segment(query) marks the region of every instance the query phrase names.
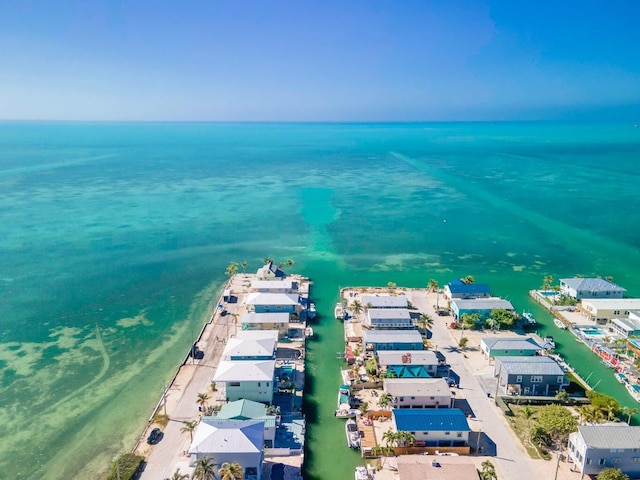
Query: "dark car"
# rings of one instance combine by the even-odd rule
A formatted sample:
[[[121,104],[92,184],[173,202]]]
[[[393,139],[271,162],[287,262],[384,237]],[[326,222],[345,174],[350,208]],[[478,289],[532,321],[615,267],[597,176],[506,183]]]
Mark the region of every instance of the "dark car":
[[[147,443],[152,445],[158,443],[163,435],[161,430],[158,428],[154,428],[150,433],[147,439]]]

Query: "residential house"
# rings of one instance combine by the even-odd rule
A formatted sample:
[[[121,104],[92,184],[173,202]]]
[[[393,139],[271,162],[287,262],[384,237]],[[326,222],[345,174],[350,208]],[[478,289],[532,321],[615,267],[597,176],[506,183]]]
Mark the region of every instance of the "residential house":
[[[489,286],[486,284],[474,284],[476,283],[469,284],[465,283],[460,280],[456,280],[449,282],[443,289],[443,293],[448,300],[458,299],[491,298],[491,292]]]
[[[543,349],[532,337],[510,337],[506,338],[494,337],[483,337],[481,340],[481,349],[487,358],[491,359],[497,357],[512,356],[516,357],[521,356],[534,356],[540,354]]]
[[[227,403],[222,405],[215,418],[219,420],[258,420],[264,422],[264,445],[267,449],[273,447],[276,434],[277,418],[275,415],[269,415],[267,412],[267,407],[262,403],[252,401],[250,400],[242,399],[236,401]]]
[[[393,329],[414,329],[416,328],[412,320],[409,310],[405,308],[372,308],[366,310],[363,323],[366,328],[377,329],[384,329],[388,330]]]
[[[623,298],[625,289],[610,281],[600,278],[570,278],[568,279],[560,279],[560,293],[579,300],[585,298]]]
[[[605,468],[617,468],[632,478],[640,478],[640,426],[630,426],[623,422],[610,424],[583,425],[578,427],[578,431],[570,434],[568,444],[568,455],[575,468],[580,470],[582,479],[585,475],[596,475]]]
[[[299,295],[296,293],[275,293],[253,292],[248,294],[246,302],[248,310],[257,313],[281,313],[283,312],[291,314],[296,313],[299,309],[300,305],[299,300]]]
[[[361,302],[364,307],[370,309],[381,309],[385,308],[396,309],[404,309],[408,308],[408,301],[406,295],[390,295],[378,294],[368,295],[361,295]]]
[[[502,309],[513,312],[515,311],[513,305],[507,300],[496,297],[491,297],[489,298],[465,299],[455,299],[451,301],[451,311],[454,318],[458,320],[465,314],[471,315],[478,314],[483,321],[489,318],[491,313],[494,309]]]
[[[605,324],[613,318],[624,318],[628,317],[631,311],[640,310],[640,298],[609,298],[605,299],[595,298],[585,298],[580,301],[579,307],[582,312],[587,315],[590,320],[595,321],[601,324]]]
[[[408,455],[396,457],[397,467],[397,476],[398,480],[480,480],[478,468],[465,457],[450,457],[444,456],[436,457]]]
[[[235,338],[229,338],[222,354],[222,359],[230,361],[255,360],[270,360],[275,359],[278,337],[278,331],[242,331],[237,333]]]
[[[423,350],[423,338],[417,330],[365,330],[363,333],[363,343],[366,350],[372,350],[376,352],[380,350]]]
[[[609,326],[617,335],[627,338],[632,337],[640,337],[640,311],[636,310],[637,311],[630,311],[628,318],[615,318],[611,319]]]
[[[242,315],[240,319],[241,327],[242,331],[277,331],[279,338],[284,338],[288,333],[290,322],[290,314],[285,312],[277,313],[265,313],[247,312]]]
[[[298,293],[298,282],[291,278],[285,278],[281,280],[256,280],[252,281],[249,288],[250,292],[277,293]]]
[[[203,417],[197,427],[189,450],[191,467],[204,456],[210,456],[219,465],[225,462],[231,463],[236,462],[243,468],[243,480],[261,480],[262,472],[264,440],[264,422],[260,420],[234,420],[218,419],[214,417]]]
[[[452,395],[446,380],[439,378],[384,378],[383,385],[384,392],[390,394],[392,397],[391,405],[396,409],[415,408],[447,408],[451,407]]]
[[[226,361],[220,361],[212,381],[224,383],[227,401],[232,401],[246,399],[271,404],[273,400],[275,365],[275,360],[260,360]]]
[[[257,270],[256,275],[259,280],[279,280],[284,279],[287,275],[278,265],[273,262],[269,262],[262,267]]]
[[[378,364],[381,370],[388,373],[392,373],[398,378],[429,378],[437,375],[437,369],[440,362],[435,352],[428,350],[409,351],[407,350],[398,350],[390,351],[380,350],[377,352]]]
[[[498,377],[498,387],[501,392],[508,395],[554,396],[570,383],[563,369],[554,359],[546,356],[518,356],[514,357],[502,356],[496,358],[494,369],[494,376]]]
[[[468,446],[470,428],[468,424],[466,415],[460,409],[392,409],[392,415],[393,427],[398,431],[406,431],[412,434],[417,442],[425,442],[426,446],[439,447],[445,447]]]

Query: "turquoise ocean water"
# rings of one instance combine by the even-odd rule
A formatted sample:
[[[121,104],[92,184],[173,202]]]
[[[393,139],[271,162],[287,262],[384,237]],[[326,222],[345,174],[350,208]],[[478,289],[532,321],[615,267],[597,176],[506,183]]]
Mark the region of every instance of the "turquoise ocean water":
[[[310,420],[306,478],[327,479],[327,464],[332,466],[331,478],[349,478],[360,457],[344,448],[342,423],[332,418],[343,334],[331,314],[341,285],[387,285],[422,287],[433,277],[443,283],[469,273],[521,309],[533,310],[545,328],[553,329],[550,318],[528,300],[527,291],[540,285],[544,276],[610,275],[633,295],[640,295],[639,265],[640,211],[637,194],[640,129],[626,124],[495,123],[408,124],[142,124],[0,123],[0,454],[0,472],[12,472],[9,478],[98,478],[118,453],[130,449],[168,381],[211,309],[231,261],[248,261],[250,270],[258,269],[264,256],[295,260],[293,271],[313,277],[313,293],[320,315],[316,326],[319,340],[310,346],[306,412]],[[561,352],[594,384],[631,406],[630,398],[605,368],[567,333],[554,331]]]

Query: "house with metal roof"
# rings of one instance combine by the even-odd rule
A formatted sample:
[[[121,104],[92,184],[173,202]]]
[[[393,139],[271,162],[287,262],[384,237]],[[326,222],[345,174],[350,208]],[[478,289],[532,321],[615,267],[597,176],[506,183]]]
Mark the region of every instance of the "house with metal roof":
[[[425,442],[426,446],[445,447],[468,446],[470,428],[468,424],[466,415],[460,409],[448,409],[392,409],[392,415],[393,427],[398,431],[406,431],[414,435],[416,441]]]
[[[222,354],[222,359],[230,361],[249,360],[268,360],[275,359],[275,355],[277,346],[278,335],[278,331],[262,331],[244,332],[240,331],[234,338],[229,338]]]
[[[244,331],[276,331],[279,338],[284,338],[288,333],[290,322],[290,314],[285,312],[277,313],[267,313],[245,312],[240,319],[241,329]]]
[[[640,311],[630,311],[628,318],[612,318],[610,322],[609,326],[614,332],[622,337],[628,338],[631,337],[640,337]]]
[[[393,309],[404,308],[408,308],[408,301],[406,295],[396,295],[376,294],[370,295],[361,295],[361,302],[364,307],[368,309],[376,309],[389,308]]]
[[[232,401],[246,399],[271,404],[273,400],[275,365],[275,360],[260,360],[228,361],[222,360],[218,365],[212,381],[224,383],[226,401]]]
[[[538,355],[544,349],[531,337],[524,336],[522,337],[485,337],[481,338],[481,349],[488,359],[507,356],[531,356]]]
[[[606,323],[613,318],[625,318],[629,316],[631,311],[640,310],[640,298],[583,298],[579,304],[580,311],[587,315],[590,320],[600,323]]]
[[[596,475],[605,468],[617,468],[632,478],[640,478],[640,426],[630,426],[625,423],[587,425],[579,426],[578,431],[570,434],[568,444],[568,455],[574,466],[580,470],[582,479],[585,475]]]
[[[424,350],[422,335],[416,330],[365,330],[363,333],[363,343],[366,350],[372,350],[376,352],[380,350]]]
[[[276,434],[277,418],[275,415],[269,415],[267,412],[267,407],[262,403],[252,401],[250,400],[243,399],[223,404],[217,414],[214,418],[220,420],[258,420],[264,422],[264,443],[266,448],[271,448],[273,447]]]
[[[498,385],[499,393],[510,395],[554,396],[565,387],[569,385],[569,381],[562,367],[552,358],[545,356],[518,356],[514,357],[502,356],[495,359],[494,374],[498,379]]]
[[[273,262],[269,262],[257,270],[256,274],[259,280],[277,280],[284,279],[287,275],[278,265]]]
[[[446,381],[441,378],[385,378],[383,381],[383,388],[384,392],[392,396],[392,406],[397,409],[410,408],[450,408],[452,397],[450,389]]]
[[[443,288],[443,292],[446,297],[451,300],[456,299],[491,298],[491,292],[489,286],[486,284],[478,284],[474,283],[470,284],[465,283],[458,279],[450,282]]]
[[[575,277],[567,279],[560,279],[560,293],[567,296],[577,299],[588,298],[622,298],[627,290],[612,282],[601,278],[581,278]]]
[[[414,329],[416,328],[411,317],[409,310],[405,308],[374,308],[366,310],[363,323],[366,328],[377,329],[384,329],[388,330],[395,329]]]
[[[416,351],[400,350],[387,351],[380,350],[376,353],[379,367],[382,371],[393,374],[398,378],[429,378],[436,375],[438,366],[440,361],[436,353],[430,350],[420,350]]]
[[[485,320],[489,318],[491,313],[495,309],[502,309],[513,312],[515,311],[513,305],[507,300],[496,297],[491,297],[487,298],[465,299],[455,299],[451,301],[451,311],[454,318],[459,319],[465,314],[471,315],[476,314],[480,315],[481,319]]]
[[[291,278],[285,278],[280,280],[253,280],[251,283],[249,288],[250,292],[277,293],[298,293],[298,282]]]
[[[480,479],[477,467],[466,457],[460,456],[458,457],[446,456],[435,457],[411,455],[401,455],[396,458],[397,466],[397,476],[398,480],[478,480]]]
[[[299,299],[299,295],[296,293],[280,293],[258,292],[253,292],[248,294],[246,302],[248,310],[258,313],[280,312],[295,313],[300,306]]]
[[[220,465],[225,462],[236,462],[243,468],[243,478],[247,480],[261,480],[264,442],[264,422],[257,420],[229,420],[223,419],[219,420],[215,417],[203,417],[196,430],[189,450],[190,458],[190,466],[194,466],[197,461],[205,456],[211,457]]]

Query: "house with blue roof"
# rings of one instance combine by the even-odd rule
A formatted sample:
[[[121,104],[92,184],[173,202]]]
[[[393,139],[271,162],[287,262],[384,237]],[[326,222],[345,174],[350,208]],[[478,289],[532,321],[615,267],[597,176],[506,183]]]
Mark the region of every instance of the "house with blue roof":
[[[392,416],[393,425],[396,431],[405,431],[411,433],[417,442],[425,442],[425,446],[438,447],[463,447],[468,445],[470,429],[466,415],[459,409],[450,409],[392,409]]]
[[[516,357],[521,356],[534,356],[540,354],[543,349],[532,337],[522,336],[524,337],[485,337],[481,338],[481,349],[485,356],[489,359],[508,356]]]
[[[448,283],[443,289],[444,294],[449,300],[458,299],[487,298],[491,297],[491,292],[489,286],[486,284],[475,284],[477,283],[468,284],[458,279]]]
[[[575,277],[568,279],[560,279],[560,293],[567,296],[577,299],[590,298],[623,298],[626,290],[613,282],[600,278],[583,278]]]
[[[392,351],[379,350],[376,354],[379,366],[382,371],[395,376],[397,378],[429,378],[433,377],[437,374],[437,370],[440,360],[434,351],[428,350],[409,351],[405,350],[390,350]]]
[[[372,351],[376,352],[380,350],[424,350],[422,335],[416,330],[365,330],[363,333],[363,343],[366,350]]]
[[[522,356],[510,357],[496,357],[494,369],[494,374],[498,379],[498,386],[499,392],[509,395],[555,396],[565,387],[569,385],[569,381],[562,367],[553,359],[547,356]]]

